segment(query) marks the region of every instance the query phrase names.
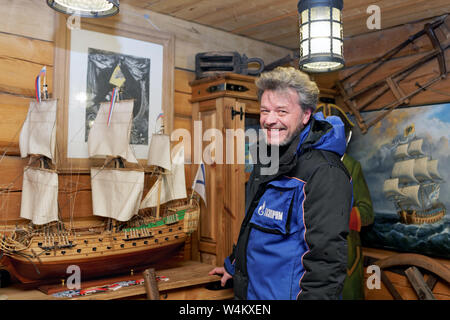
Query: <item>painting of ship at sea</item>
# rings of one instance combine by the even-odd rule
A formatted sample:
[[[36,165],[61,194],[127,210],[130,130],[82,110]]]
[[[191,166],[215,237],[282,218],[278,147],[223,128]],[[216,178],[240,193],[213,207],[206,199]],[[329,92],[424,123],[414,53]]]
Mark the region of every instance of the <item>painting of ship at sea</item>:
[[[445,214],[445,207],[439,201],[439,197],[440,185],[443,181],[438,169],[438,160],[430,158],[428,154],[423,150],[424,139],[416,137],[411,130],[398,144],[393,153],[393,156],[395,161],[390,178],[386,179],[384,183],[383,190],[385,197],[393,202],[400,218],[401,222],[410,224],[432,223],[441,220]]]
[[[195,61],[196,69],[196,78],[199,79],[225,73],[235,73],[245,75],[258,76],[264,69],[264,61],[259,58],[248,58],[244,53],[242,56],[237,52],[211,51],[213,52],[205,52],[196,54]],[[251,67],[256,64],[259,66],[255,69]]]

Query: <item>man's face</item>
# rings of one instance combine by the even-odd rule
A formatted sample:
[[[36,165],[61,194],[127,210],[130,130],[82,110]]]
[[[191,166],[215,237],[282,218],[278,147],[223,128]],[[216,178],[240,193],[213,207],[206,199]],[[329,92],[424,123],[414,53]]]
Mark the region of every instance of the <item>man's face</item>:
[[[280,146],[288,144],[304,127],[309,121],[311,114],[311,110],[303,111],[298,102],[299,98],[297,92],[291,88],[280,91],[267,90],[262,94],[260,112],[260,122],[261,128],[267,130],[266,137],[267,143],[270,145],[278,145]]]

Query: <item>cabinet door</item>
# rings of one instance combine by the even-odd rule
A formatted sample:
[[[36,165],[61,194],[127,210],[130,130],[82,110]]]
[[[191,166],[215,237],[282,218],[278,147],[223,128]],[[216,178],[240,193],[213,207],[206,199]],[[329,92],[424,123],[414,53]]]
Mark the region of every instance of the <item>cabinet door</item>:
[[[193,104],[193,118],[194,138],[198,147],[193,151],[194,157],[194,164],[191,172],[196,172],[201,155],[205,165],[206,177],[207,207],[201,202],[201,212],[200,223],[197,235],[198,246],[198,260],[215,265],[223,265],[223,261],[231,252],[233,243],[236,243],[245,208],[245,131],[244,122],[245,103],[238,102],[233,98],[219,98]],[[233,110],[240,113],[232,115]],[[200,131],[199,124],[201,124],[201,132],[195,132],[196,130]],[[195,121],[200,121],[196,125]],[[194,243],[193,248],[197,247]]]
[[[225,98],[224,105],[225,112],[224,115],[225,141],[225,150],[227,161],[224,167],[224,192],[223,221],[224,230],[223,245],[225,252],[224,258],[231,252],[233,244],[237,242],[241,224],[245,214],[245,115],[244,117],[246,107],[245,103],[236,101],[235,99]]]
[[[193,129],[194,133],[193,150],[193,157],[194,163],[192,166],[193,173],[197,171],[199,162],[203,161],[205,165],[207,206],[201,200],[200,207],[200,218],[198,232],[193,235],[197,238],[192,240],[198,242],[198,253],[197,257],[200,261],[214,265],[220,265],[224,262],[218,259],[217,252],[225,251],[221,248],[222,242],[217,240],[221,237],[222,227],[222,213],[224,192],[223,187],[223,166],[217,157],[219,156],[218,149],[223,150],[220,137],[214,137],[214,132],[218,135],[222,135],[223,123],[223,98],[219,98],[212,100],[208,100],[193,104]],[[195,251],[192,256],[196,256]],[[196,246],[193,244],[194,251]]]

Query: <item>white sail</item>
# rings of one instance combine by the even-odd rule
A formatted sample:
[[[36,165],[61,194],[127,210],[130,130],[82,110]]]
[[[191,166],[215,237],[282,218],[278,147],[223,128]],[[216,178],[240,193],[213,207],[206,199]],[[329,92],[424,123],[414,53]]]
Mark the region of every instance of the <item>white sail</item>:
[[[424,155],[424,153],[422,149],[423,139],[417,139],[410,142],[408,150],[408,154],[412,156],[420,156]]]
[[[433,179],[440,180],[442,179],[438,171],[438,160],[436,159],[432,160],[429,160],[427,164],[427,169],[430,175]]]
[[[148,155],[148,160],[147,164],[161,167],[168,170],[171,170],[170,145],[170,136],[163,134],[152,134]]]
[[[173,192],[172,192],[174,199],[183,199],[187,197],[186,190],[185,174],[184,159],[184,147],[182,142],[173,148],[172,153],[172,168],[170,176],[172,188],[173,188]]]
[[[137,163],[137,161],[133,151],[129,145],[133,112],[133,100],[128,100],[124,101],[116,102],[108,124],[110,104],[108,101],[101,104],[94,123],[90,130],[88,138],[88,151],[90,157],[121,157],[129,162]]]
[[[180,144],[173,150],[172,163],[172,170],[161,175],[141,203],[140,208],[158,207],[158,194],[160,188],[160,199],[159,204],[163,204],[170,201],[178,199],[182,199],[187,198],[185,181],[184,162],[184,147]]]
[[[405,195],[406,199],[406,200],[400,202],[404,205],[412,205],[417,207],[421,207],[421,203],[419,200],[419,191],[420,185],[414,185],[412,186],[408,186],[400,189],[403,194]]]
[[[399,159],[408,157],[409,156],[407,151],[408,149],[408,144],[401,144],[400,146],[399,144],[395,151],[394,156],[395,159]]]
[[[58,195],[58,176],[56,172],[50,170],[26,167],[24,169],[20,217],[30,220],[37,225],[41,225],[58,220],[58,203],[57,199]]]
[[[54,160],[55,158],[56,132],[56,120],[57,100],[47,100],[39,102],[34,100],[30,102],[27,117],[23,125],[20,133],[19,144],[21,155],[21,157],[26,157],[31,154],[42,155]]]
[[[399,182],[399,179],[397,178],[393,179],[389,179],[385,180],[383,188],[383,193],[384,193],[386,197],[390,198],[391,197],[403,197],[405,196],[401,191],[398,186]]]
[[[415,159],[414,170],[414,175],[419,182],[427,181],[428,180],[432,180],[432,178],[429,173],[428,170],[428,158],[426,157],[422,157],[424,158]]]
[[[132,217],[138,213],[140,201],[142,197],[144,184],[144,171],[139,171],[99,168],[91,168],[91,179],[93,206],[93,215],[111,218],[121,221],[128,221]]]
[[[392,172],[391,176],[394,178],[399,178],[399,182],[402,183],[418,182],[415,177],[414,175],[414,171],[415,159],[408,159],[410,160],[400,161],[395,163]]]

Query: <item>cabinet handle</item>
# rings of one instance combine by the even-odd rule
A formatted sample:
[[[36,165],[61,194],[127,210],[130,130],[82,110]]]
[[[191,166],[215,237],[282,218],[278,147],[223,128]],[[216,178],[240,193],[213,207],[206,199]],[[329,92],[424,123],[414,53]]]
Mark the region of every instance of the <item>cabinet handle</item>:
[[[236,115],[240,115],[240,120],[243,120],[243,115],[244,117],[245,112],[243,112],[242,107],[240,107],[240,111],[237,111],[233,108],[231,108],[231,119],[233,120]]]

